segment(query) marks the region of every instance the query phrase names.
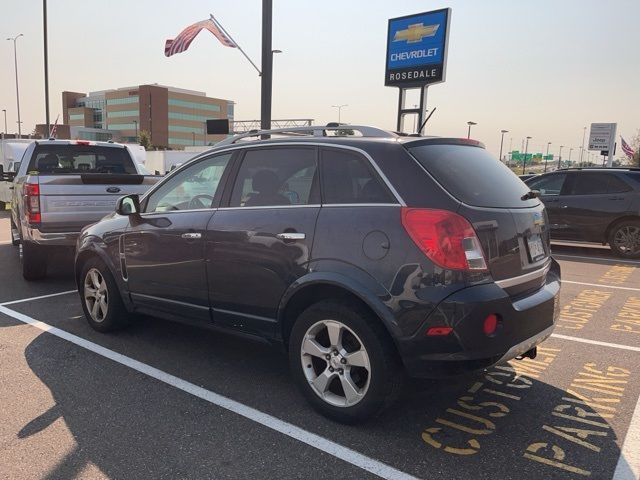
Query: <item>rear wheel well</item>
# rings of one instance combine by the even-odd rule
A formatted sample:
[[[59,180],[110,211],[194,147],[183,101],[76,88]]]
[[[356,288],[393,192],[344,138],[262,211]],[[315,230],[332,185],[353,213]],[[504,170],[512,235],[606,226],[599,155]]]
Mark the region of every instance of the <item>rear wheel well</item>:
[[[284,346],[288,348],[289,337],[294,324],[296,320],[303,311],[310,306],[316,303],[324,300],[331,299],[341,303],[353,305],[360,309],[364,309],[379,321],[382,328],[389,337],[390,342],[395,345],[390,335],[379,316],[369,305],[356,295],[349,291],[341,287],[328,284],[320,284],[309,286],[298,292],[288,301],[281,317],[281,330]]]
[[[610,235],[614,227],[619,224],[628,221],[636,221],[636,222],[640,221],[640,216],[626,216],[617,219],[611,222],[608,226],[605,232],[603,243],[608,244]]]

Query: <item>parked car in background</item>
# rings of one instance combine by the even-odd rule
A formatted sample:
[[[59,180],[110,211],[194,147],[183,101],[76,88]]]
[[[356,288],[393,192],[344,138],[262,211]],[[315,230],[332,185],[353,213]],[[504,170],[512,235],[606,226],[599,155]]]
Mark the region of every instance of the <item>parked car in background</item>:
[[[39,140],[30,144],[10,186],[13,190],[11,202],[12,209],[11,230],[13,245],[20,245],[23,277],[28,280],[34,280],[44,277],[52,250],[62,248],[74,249],[80,230],[85,226],[95,222],[113,210],[117,200],[121,195],[131,193],[143,193],[152,185],[158,181],[158,177],[143,174],[142,166],[133,160],[129,149],[119,143],[58,140]]]
[[[6,209],[6,205],[10,204],[12,193],[12,183],[16,172],[20,165],[20,161],[10,161],[6,169],[0,164],[0,211],[4,211]]]
[[[392,402],[405,376],[432,377],[478,370],[518,357],[535,356],[536,346],[551,334],[557,314],[560,283],[559,265],[550,257],[548,229],[543,205],[507,167],[492,157],[479,142],[465,139],[406,137],[370,127],[348,126],[361,137],[330,136],[338,127],[309,127],[269,131],[269,135],[294,133],[285,138],[248,142],[239,141],[265,132],[254,132],[229,139],[172,172],[142,197],[133,194],[120,199],[114,213],[83,230],[78,241],[75,269],[79,294],[88,323],[102,333],[125,326],[135,312],[256,336],[288,347],[292,375],[309,402],[322,413],[342,422],[355,422],[376,414]]]
[[[540,197],[546,206],[550,224],[551,237],[558,240],[597,243],[604,245],[608,244],[616,255],[626,258],[640,258],[640,169],[628,168],[583,168],[581,169],[564,169],[534,177],[526,181],[529,187],[540,192]]]

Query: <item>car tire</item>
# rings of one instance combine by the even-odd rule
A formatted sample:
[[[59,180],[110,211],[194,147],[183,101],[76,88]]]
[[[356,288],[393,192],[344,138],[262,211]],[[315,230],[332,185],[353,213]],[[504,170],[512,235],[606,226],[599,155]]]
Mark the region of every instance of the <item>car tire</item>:
[[[309,307],[300,315],[293,326],[289,341],[289,360],[294,380],[312,406],[323,415],[342,423],[353,424],[378,415],[396,399],[404,379],[404,374],[398,354],[381,321],[360,305],[353,303],[345,303],[334,300],[324,300]]]
[[[47,269],[47,258],[43,247],[30,242],[23,242],[20,247],[20,254],[23,278],[28,281],[31,281],[43,279],[46,275]]]
[[[609,244],[613,253],[622,258],[636,259],[640,258],[640,220],[630,220],[618,223],[612,227],[609,237]]]
[[[79,281],[79,286],[82,307],[89,325],[95,330],[101,332],[108,332],[124,328],[130,324],[130,318],[122,300],[118,287],[110,271],[103,261],[95,256],[86,260],[82,266]]]
[[[20,238],[18,230],[12,218],[10,221],[10,228],[11,242],[13,246],[18,246],[20,243]]]

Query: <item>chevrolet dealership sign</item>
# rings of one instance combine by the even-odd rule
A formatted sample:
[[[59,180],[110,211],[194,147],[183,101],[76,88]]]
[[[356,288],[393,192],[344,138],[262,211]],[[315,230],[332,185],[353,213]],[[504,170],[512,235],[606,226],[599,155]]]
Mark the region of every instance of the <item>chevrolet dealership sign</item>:
[[[420,86],[441,82],[445,80],[448,35],[450,16],[450,8],[390,19],[388,25],[387,50],[385,78],[385,85],[405,87]]]

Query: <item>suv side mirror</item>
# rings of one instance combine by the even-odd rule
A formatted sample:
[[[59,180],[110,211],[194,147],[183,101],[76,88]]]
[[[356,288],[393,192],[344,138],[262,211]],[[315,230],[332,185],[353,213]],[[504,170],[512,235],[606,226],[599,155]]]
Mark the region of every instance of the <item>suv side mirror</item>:
[[[116,204],[116,213],[124,216],[137,215],[140,213],[140,209],[139,196],[136,194],[133,194],[125,196],[119,198]]]

